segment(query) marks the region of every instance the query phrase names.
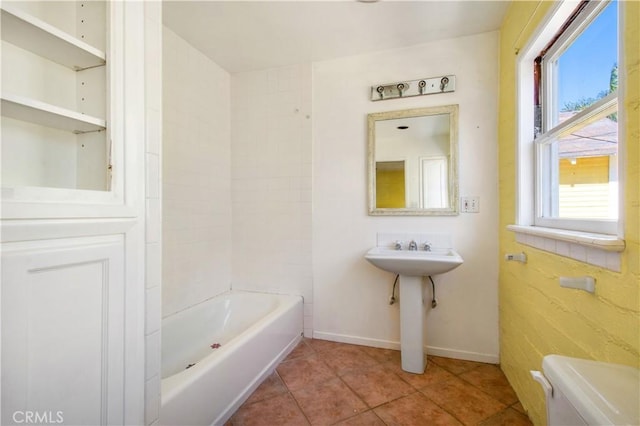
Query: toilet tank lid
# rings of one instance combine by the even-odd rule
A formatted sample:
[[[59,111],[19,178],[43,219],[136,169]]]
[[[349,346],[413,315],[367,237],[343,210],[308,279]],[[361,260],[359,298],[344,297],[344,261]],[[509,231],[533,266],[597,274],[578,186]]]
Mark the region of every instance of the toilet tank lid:
[[[634,367],[555,355],[548,355],[543,358],[543,370],[554,389],[560,390],[573,405],[588,424],[593,425],[611,424],[616,425],[640,425],[640,370]]]

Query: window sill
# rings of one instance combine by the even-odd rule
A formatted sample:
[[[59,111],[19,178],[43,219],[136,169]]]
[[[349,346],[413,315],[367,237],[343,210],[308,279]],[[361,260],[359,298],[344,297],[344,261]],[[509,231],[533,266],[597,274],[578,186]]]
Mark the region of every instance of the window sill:
[[[620,272],[621,254],[625,247],[625,241],[615,236],[532,226],[518,225],[508,225],[507,229],[516,233],[516,242],[523,244],[589,264]]]

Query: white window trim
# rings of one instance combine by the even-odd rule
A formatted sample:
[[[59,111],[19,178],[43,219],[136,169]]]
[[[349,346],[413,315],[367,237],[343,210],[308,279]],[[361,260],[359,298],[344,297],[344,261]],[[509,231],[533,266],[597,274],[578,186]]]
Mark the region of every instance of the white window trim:
[[[534,131],[534,105],[533,98],[534,90],[533,61],[546,46],[555,33],[578,6],[579,1],[562,1],[554,4],[525,47],[520,50],[516,59],[516,186],[516,224],[508,226],[509,230],[516,232],[518,242],[568,257],[614,270],[620,270],[620,252],[624,250],[623,228],[624,214],[624,189],[625,154],[624,135],[625,113],[624,108],[619,108],[618,114],[619,136],[618,146],[619,170],[619,215],[615,235],[595,232],[582,232],[566,229],[536,226],[536,180],[538,176],[535,157],[537,153],[536,144],[533,139]],[[564,243],[598,252],[609,252],[618,259],[607,258],[606,261],[589,261],[586,255],[571,256],[566,253]],[[627,75],[622,62],[619,67],[619,76],[618,105],[624,105],[624,83]],[[619,33],[619,51],[623,52],[624,2],[618,2]]]

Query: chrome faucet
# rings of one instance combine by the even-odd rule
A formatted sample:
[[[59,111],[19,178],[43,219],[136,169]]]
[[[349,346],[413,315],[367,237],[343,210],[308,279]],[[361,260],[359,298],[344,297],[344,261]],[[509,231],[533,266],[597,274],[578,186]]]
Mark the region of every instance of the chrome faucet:
[[[409,243],[408,250],[411,251],[417,251],[418,247],[417,248],[417,244],[415,240],[413,240]]]
[[[427,242],[425,242],[423,246],[424,250],[430,252],[431,250],[431,244]]]
[[[395,241],[395,245],[394,246],[395,250],[402,250],[402,242],[400,241]]]

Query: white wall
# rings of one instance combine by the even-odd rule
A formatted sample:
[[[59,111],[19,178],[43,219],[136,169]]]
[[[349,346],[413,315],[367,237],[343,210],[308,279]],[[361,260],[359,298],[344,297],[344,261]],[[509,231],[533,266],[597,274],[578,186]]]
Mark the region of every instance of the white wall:
[[[498,315],[497,302],[498,256],[497,231],[498,223],[497,132],[498,60],[498,32],[492,32],[462,38],[445,40],[418,46],[321,62],[313,64],[313,245],[314,337],[391,347],[399,342],[399,306],[387,304],[394,276],[375,268],[364,260],[363,254],[376,244],[376,232],[452,233],[454,245],[466,261],[463,265],[450,273],[435,277],[438,308],[427,311],[427,344],[431,353],[494,362],[498,360]],[[459,104],[459,139],[460,195],[480,196],[480,213],[446,217],[371,217],[367,215],[366,149],[367,145],[367,113],[447,104]],[[438,76],[456,74],[456,91],[452,93],[376,102],[369,101],[370,85]]]
[[[228,73],[165,27],[163,37],[163,166],[163,198],[162,291],[163,317],[231,289],[231,245],[230,164],[230,77]]]
[[[363,253],[376,243],[376,232],[450,232],[466,264],[447,275],[436,277],[438,308],[427,313],[427,340],[431,353],[487,361],[498,361],[497,279],[498,264],[497,229],[497,168],[496,135],[498,34],[494,32],[413,47],[316,63],[229,75],[165,27],[164,47],[163,278],[163,316],[230,289],[302,294],[305,298],[305,334],[323,338],[392,347],[399,341],[398,305],[388,306],[393,276],[364,262]],[[460,105],[460,195],[480,196],[480,213],[451,217],[367,217],[366,192],[366,113],[456,103]],[[457,75],[456,93],[377,102],[369,101],[369,85],[446,74]]]
[[[305,303],[305,333],[311,335],[312,291],[311,257],[311,67],[309,64],[267,70],[234,74],[231,79],[232,141],[233,269],[232,288],[237,289],[303,295]]]

